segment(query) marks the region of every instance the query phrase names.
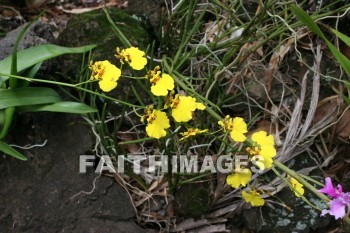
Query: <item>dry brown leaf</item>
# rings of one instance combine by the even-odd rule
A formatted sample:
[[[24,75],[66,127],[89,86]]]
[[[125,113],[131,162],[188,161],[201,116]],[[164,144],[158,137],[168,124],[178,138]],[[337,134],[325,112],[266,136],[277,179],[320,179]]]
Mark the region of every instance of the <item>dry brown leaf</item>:
[[[115,2],[110,2],[112,3],[107,3],[107,4],[95,7],[79,8],[75,8],[71,10],[64,9],[62,6],[58,6],[57,9],[61,10],[66,13],[73,14],[80,14],[96,10],[101,9],[107,7],[116,6],[120,5],[119,4]]]
[[[341,138],[342,139],[349,141],[350,129],[350,109],[346,109],[347,105],[343,103],[345,102],[337,95],[335,95],[323,99],[319,102],[313,121],[315,123],[319,122],[326,115],[335,108],[338,108],[339,110],[337,115],[333,114],[334,120],[338,120],[337,124],[335,126],[335,135]]]
[[[274,134],[276,131],[275,125],[273,124],[268,120],[262,120],[257,123],[256,129],[253,130],[248,132],[247,136],[249,137],[254,133],[260,131],[266,131],[267,133]]]
[[[333,96],[327,97],[319,101],[314,117],[313,122],[316,123],[323,119],[324,117],[324,116],[328,115],[329,112],[336,107],[340,107],[339,97],[337,95]],[[336,117],[335,115],[334,118]]]
[[[271,57],[268,65],[268,69],[269,71],[267,75],[268,75],[268,91],[272,90],[271,89],[271,85],[272,79],[275,74],[279,69],[279,67],[284,58],[288,53],[295,42],[295,37],[288,39],[286,43],[281,45],[278,50],[275,51]],[[307,33],[299,34],[297,37],[298,40],[304,37],[309,34],[308,31]]]
[[[350,111],[349,109],[345,111],[345,112],[339,120],[336,126],[335,131],[337,135],[338,136],[344,139],[345,139],[349,140],[350,130]]]
[[[254,47],[264,39],[262,38],[258,39],[258,40],[251,43],[246,43],[242,46],[240,50],[241,50],[242,54],[248,54],[250,53],[250,49],[252,49]],[[263,57],[264,56],[263,49],[264,48],[260,47],[256,50],[256,53],[261,57]]]
[[[350,47],[346,45],[342,45],[340,48],[341,52],[348,58],[350,59]]]
[[[0,13],[5,17],[13,17],[15,14],[15,12],[11,10],[5,9]]]
[[[118,133],[117,131],[117,136],[122,142],[135,140],[131,133],[128,133],[119,131]],[[135,153],[139,151],[139,146],[136,144],[124,144],[126,145],[122,145],[127,149],[127,151],[131,154]]]
[[[215,38],[219,33],[218,31],[219,27],[221,27],[224,22],[223,20],[220,20],[217,24],[213,25],[216,22],[210,21],[205,24],[205,29],[207,36],[206,35],[208,43],[209,42],[213,42]]]
[[[269,64],[269,69],[279,69],[279,65],[282,61],[283,59],[290,50],[292,46],[295,42],[295,37],[288,39],[286,43],[281,45],[279,48],[279,50],[276,50],[272,56],[271,56]],[[298,40],[304,37],[310,33],[308,31],[307,33],[299,34],[297,37]]]

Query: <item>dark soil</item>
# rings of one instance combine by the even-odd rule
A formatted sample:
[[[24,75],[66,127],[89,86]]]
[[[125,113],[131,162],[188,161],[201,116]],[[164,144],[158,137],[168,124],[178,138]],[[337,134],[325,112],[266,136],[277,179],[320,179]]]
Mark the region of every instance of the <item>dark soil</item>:
[[[46,146],[21,151],[29,158],[26,162],[20,161],[4,155],[0,162],[0,220],[0,232],[79,232],[83,233],[92,232],[146,232],[135,223],[135,214],[127,193],[110,178],[103,176],[96,179],[94,191],[94,180],[98,175],[91,170],[86,174],[79,174],[79,156],[89,150],[93,144],[90,128],[83,124],[83,120],[78,116],[53,113],[40,113],[42,114],[24,115],[20,116],[13,130],[11,141],[16,145],[40,144],[47,140]],[[84,191],[90,194],[80,193]]]

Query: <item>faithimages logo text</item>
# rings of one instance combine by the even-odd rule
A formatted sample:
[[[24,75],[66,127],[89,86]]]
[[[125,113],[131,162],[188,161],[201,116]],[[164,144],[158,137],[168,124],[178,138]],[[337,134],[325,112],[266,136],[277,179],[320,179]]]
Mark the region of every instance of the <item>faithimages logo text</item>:
[[[210,155],[201,156],[191,155],[192,156],[184,155],[175,155],[171,156],[167,155],[139,155],[131,154],[129,155],[120,155],[113,159],[108,155],[104,155],[97,158],[95,155],[80,155],[79,166],[79,173],[86,173],[88,168],[95,168],[96,173],[108,172],[111,173],[124,173],[127,166],[132,169],[134,173],[139,174],[143,173],[162,174],[171,172],[174,173],[203,173],[207,172],[214,173],[220,172],[221,173],[230,173],[233,171],[240,172],[249,165],[254,173],[260,173],[263,169],[259,168],[259,164],[263,164],[263,157],[261,156],[249,160],[249,155],[222,155],[218,157]]]

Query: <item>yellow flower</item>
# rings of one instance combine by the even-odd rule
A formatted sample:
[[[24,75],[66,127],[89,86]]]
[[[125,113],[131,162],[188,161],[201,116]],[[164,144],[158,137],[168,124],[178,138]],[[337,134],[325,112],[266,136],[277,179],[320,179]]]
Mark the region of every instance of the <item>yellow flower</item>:
[[[117,87],[117,82],[121,74],[121,70],[114,65],[109,62],[110,61],[104,60],[106,61],[97,61],[89,67],[92,72],[91,79],[94,80],[99,80],[99,86],[103,91],[108,92],[112,90]]]
[[[218,122],[219,125],[223,127],[225,133],[226,132],[230,132],[230,135],[233,140],[237,142],[243,142],[246,140],[246,136],[244,134],[248,132],[247,130],[247,126],[243,119],[239,117],[231,118],[228,114],[224,119]]]
[[[297,197],[301,197],[304,193],[304,189],[302,184],[300,183],[295,179],[291,177],[289,177],[289,181],[292,187],[292,191],[294,191],[294,192]]]
[[[266,169],[264,161],[264,157],[259,155],[255,155],[251,158],[251,162],[261,170],[265,170]]]
[[[167,95],[169,90],[173,90],[175,86],[174,85],[174,81],[172,77],[169,74],[163,73],[160,71],[160,67],[158,66],[156,66],[153,70],[149,71],[147,75],[146,76],[150,81],[152,85],[151,90],[152,93],[156,96],[165,96]]]
[[[268,134],[264,131],[257,131],[259,132],[254,133],[251,138],[253,142],[253,146],[247,148],[247,152],[254,157],[255,156],[260,156],[264,157],[260,160],[264,163],[264,166],[259,166],[260,168],[264,167],[264,169],[269,168],[271,168],[273,162],[272,158],[276,156],[277,152],[274,146],[274,139],[272,135],[266,135]]]
[[[189,128],[188,131],[181,133],[180,133],[183,137],[179,140],[182,141],[190,137],[197,136],[195,135],[201,134],[209,131],[208,130],[208,129],[201,130],[197,128]]]
[[[167,118],[166,113],[159,110],[148,110],[148,115],[144,117],[146,119],[148,123],[146,127],[146,131],[149,137],[152,137],[158,139],[162,137],[166,136],[166,129],[170,128],[170,125],[168,117]]]
[[[117,54],[115,55],[124,65],[124,62],[128,63],[134,70],[142,70],[145,66],[147,63],[147,59],[145,56],[145,52],[140,50],[136,47],[131,47],[126,49],[120,50],[120,48],[117,48]]]
[[[245,202],[249,203],[253,206],[263,206],[265,202],[263,198],[262,199],[258,191],[249,191],[249,193],[242,191],[242,197],[244,198]]]
[[[152,83],[154,84],[151,88],[151,92],[156,96],[165,96],[168,94],[168,90],[173,90],[174,88],[174,82],[173,78],[169,75],[165,73],[163,73],[159,79],[153,79]]]
[[[174,98],[173,97],[171,105],[172,111],[172,115],[176,122],[187,122],[192,119],[192,114],[196,109],[203,110],[206,108],[202,103],[196,102],[196,99],[190,96],[179,96],[177,93]]]
[[[249,169],[245,168],[243,169],[237,169],[234,174],[228,175],[226,179],[226,183],[234,188],[238,188],[240,185],[245,186],[250,180],[252,176],[252,172]]]

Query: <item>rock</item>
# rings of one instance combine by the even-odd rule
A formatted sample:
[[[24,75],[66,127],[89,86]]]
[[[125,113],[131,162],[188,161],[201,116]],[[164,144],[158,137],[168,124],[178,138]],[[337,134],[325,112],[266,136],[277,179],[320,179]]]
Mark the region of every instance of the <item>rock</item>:
[[[102,10],[99,10],[73,16],[68,22],[66,28],[60,35],[57,41],[59,45],[70,47],[82,46],[96,43],[97,47],[92,51],[92,61],[107,60],[120,67],[120,63],[115,57],[116,47],[124,48],[123,44],[114,31],[105,14]],[[151,42],[151,38],[141,22],[137,17],[133,17],[126,13],[118,9],[113,8],[109,10],[109,14],[122,32],[132,45],[138,47],[142,50],[146,50]],[[128,102],[139,104],[131,87],[132,84],[141,97],[147,100],[147,96],[140,86],[136,81],[125,78],[120,78],[116,89],[106,94],[120,100],[125,100],[127,95],[129,97]],[[53,72],[61,72],[71,77],[75,77],[81,66],[82,55],[65,55],[56,60],[58,61]],[[113,104],[111,112],[118,114],[122,113],[123,106]],[[124,64],[122,74],[130,74],[128,66]],[[142,76],[146,75],[145,71],[137,72],[138,76]],[[93,86],[99,91],[97,83]]]
[[[18,46],[18,51],[31,47],[44,44],[51,43],[54,41],[54,35],[53,37],[54,28],[50,25],[46,23],[39,20],[33,23],[25,33],[23,37]],[[18,37],[21,32],[28,24],[24,24],[16,29],[7,33],[7,34],[4,38],[0,40],[0,60],[1,60],[12,54],[15,43]]]
[[[208,182],[201,182],[203,183],[198,183],[182,184],[176,191],[174,195],[174,199],[173,208],[175,216],[188,217],[195,217],[193,218],[199,217],[205,214],[209,210],[210,202],[210,186]]]
[[[121,41],[114,31],[105,14],[102,10],[99,10],[73,16],[68,22],[66,27],[58,37],[57,44],[64,46],[71,47],[82,46],[92,44],[96,44],[97,46],[93,51],[92,59],[95,61],[98,60],[109,60],[114,63],[117,63],[117,59],[114,56],[117,47],[124,47]],[[143,27],[141,22],[135,17],[133,17],[118,9],[113,8],[108,11],[111,17],[118,27],[133,46],[139,47],[144,50],[146,49],[150,42],[150,39],[147,31]],[[75,75],[81,63],[82,55],[78,55],[77,61],[70,59],[66,59],[67,57],[71,58],[73,56],[67,56],[63,59],[61,59],[62,63],[60,67],[67,74],[67,66]]]
[[[293,191],[292,191],[287,187],[277,194],[277,201],[285,204],[289,209],[277,205],[274,209],[265,205],[261,208],[253,208],[243,211],[243,220],[248,228],[259,233],[310,233],[312,230],[321,229],[329,225],[332,218],[328,215],[324,217],[320,216],[321,212],[313,208],[303,201],[302,199],[295,196]],[[301,154],[294,160],[294,164],[290,168],[296,171],[300,169],[315,166],[315,163],[308,154]],[[327,208],[326,204],[322,202],[319,198],[305,188],[304,187],[305,192],[304,197],[311,203],[321,209]],[[321,177],[323,173],[319,170],[315,170],[310,174]]]
[[[162,0],[128,0],[128,7],[125,9],[128,13],[137,15],[144,16],[149,19],[150,23],[153,27],[157,29],[160,26],[162,14],[162,4],[165,2]]]
[[[74,232],[81,233],[94,232],[98,233],[115,232],[146,232],[135,223],[135,214],[128,195],[113,179],[102,176],[96,179],[94,191],[93,184],[97,174],[93,173],[92,169],[86,174],[79,174],[79,155],[83,154],[91,148],[93,142],[90,132],[90,128],[83,124],[81,117],[55,113],[37,113],[33,115],[27,114],[18,119],[17,124],[12,132],[12,142],[19,145],[42,143],[47,140],[46,145],[23,151],[29,160],[25,162],[6,156],[0,162],[0,183],[3,187],[0,191],[0,223],[2,232]]]
[[[302,199],[295,197],[291,190],[286,189],[278,194],[278,198],[291,208],[290,210],[278,206],[274,209],[267,207],[263,207],[260,212],[259,208],[254,208],[244,211],[243,214],[244,221],[247,227],[255,232],[264,233],[308,233],[312,230],[323,228],[327,226],[331,220],[329,216],[320,217],[320,212],[307,205]],[[305,197],[312,203],[321,208],[326,208],[326,205],[316,197],[309,192],[305,192]]]

